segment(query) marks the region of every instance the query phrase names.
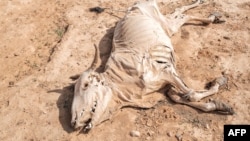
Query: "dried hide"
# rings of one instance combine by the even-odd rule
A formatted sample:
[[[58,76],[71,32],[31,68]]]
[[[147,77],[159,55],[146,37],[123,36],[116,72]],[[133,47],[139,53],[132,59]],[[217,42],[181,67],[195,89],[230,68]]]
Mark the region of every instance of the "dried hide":
[[[161,26],[167,23],[164,23],[165,17],[160,13],[158,7],[154,1],[147,2],[142,2],[135,5],[131,8],[126,15],[117,25],[115,29],[113,40],[113,51],[106,65],[105,73],[108,78],[115,84],[115,88],[117,89],[119,98],[127,102],[133,103],[141,107],[152,107],[155,103],[153,102],[152,105],[145,105],[144,97],[147,95],[159,90],[161,88],[171,82],[167,82],[165,77],[168,75],[176,75],[175,68],[175,62],[173,54],[174,50],[169,37],[166,32]],[[153,97],[149,98],[153,101],[152,99]]]
[[[127,13],[123,19],[119,21],[114,31],[113,44],[113,49],[110,57],[106,65],[103,73],[94,72],[93,65],[94,67],[98,56],[96,54],[92,67],[83,73],[76,83],[74,98],[72,106],[72,126],[75,128],[84,128],[84,130],[88,130],[108,119],[119,109],[124,106],[130,106],[146,108],[152,107],[160,100],[164,98],[164,95],[155,93],[168,84],[176,87],[181,92],[182,96],[175,94],[167,94],[173,101],[191,106],[207,112],[217,110],[230,113],[233,113],[232,107],[217,101],[212,101],[207,103],[199,102],[202,98],[212,95],[218,92],[219,87],[227,83],[227,79],[224,77],[217,78],[209,90],[196,91],[186,86],[176,72],[175,64],[174,51],[170,38],[182,25],[191,20],[198,21],[205,23],[211,23],[219,19],[218,15],[212,15],[208,18],[199,18],[182,14],[186,10],[193,8],[199,5],[202,2],[199,0],[194,4],[177,9],[174,13],[165,17],[161,14],[155,0],[140,2],[129,8]]]

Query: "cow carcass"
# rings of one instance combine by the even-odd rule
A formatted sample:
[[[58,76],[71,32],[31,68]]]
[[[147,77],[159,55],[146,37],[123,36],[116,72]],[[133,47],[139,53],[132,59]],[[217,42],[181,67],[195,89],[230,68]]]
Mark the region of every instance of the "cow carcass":
[[[173,85],[182,95],[170,93],[167,94],[173,101],[194,107],[206,112],[218,110],[232,114],[233,112],[232,107],[217,101],[211,101],[207,103],[199,102],[202,98],[209,96],[218,92],[219,87],[227,83],[227,78],[222,76],[216,79],[210,89],[201,91],[196,91],[186,86],[182,80],[178,75],[176,71],[176,64],[174,54],[174,49],[170,39],[173,34],[177,32],[180,27],[187,22],[192,21],[199,21],[208,24],[219,20],[220,16],[214,13],[207,18],[201,18],[185,15],[182,12],[200,5],[201,0],[199,0],[193,4],[176,9],[174,13],[164,16],[160,12],[155,0],[149,0],[137,3],[129,8],[124,18],[119,21],[115,28],[113,40],[113,49],[106,65],[103,73],[99,73],[95,72],[95,67],[99,52],[96,46],[96,53],[93,63],[90,68],[81,74],[75,85],[74,95],[71,112],[72,112],[72,119],[71,123],[74,128],[84,128],[84,130],[88,130],[108,119],[119,109],[125,106],[129,106],[149,108],[156,104],[158,96],[154,93],[167,85]]]

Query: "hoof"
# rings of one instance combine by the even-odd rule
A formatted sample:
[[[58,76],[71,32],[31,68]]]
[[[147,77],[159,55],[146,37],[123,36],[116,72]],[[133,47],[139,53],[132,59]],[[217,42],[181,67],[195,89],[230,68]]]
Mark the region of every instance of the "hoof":
[[[205,3],[205,0],[199,0],[200,5],[201,4]]]
[[[221,19],[222,15],[218,12],[214,12],[210,14],[212,15],[209,16],[209,18],[214,18],[213,23],[222,23],[226,21]]]
[[[195,2],[194,0],[192,4],[200,4],[204,3],[204,0],[196,0]]]
[[[217,18],[221,18],[223,16],[218,12],[212,12],[211,15],[215,16]]]
[[[218,86],[223,86],[227,84],[228,80],[228,78],[224,76],[220,77],[219,77],[215,79],[215,83],[218,83],[220,85]]]
[[[215,104],[216,108],[216,110],[227,113],[233,115],[235,113],[232,107],[226,104],[219,101],[214,100],[210,101]]]
[[[219,87],[223,86],[227,86],[228,78],[224,76],[222,76],[215,79],[216,80],[211,81],[206,84],[205,89],[208,89],[209,91],[209,89],[217,84],[219,84]]]

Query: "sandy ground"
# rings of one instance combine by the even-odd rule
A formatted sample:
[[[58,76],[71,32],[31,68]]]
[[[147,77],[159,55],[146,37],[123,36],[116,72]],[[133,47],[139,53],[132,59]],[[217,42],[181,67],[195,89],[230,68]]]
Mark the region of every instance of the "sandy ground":
[[[216,95],[212,96],[213,99],[219,99],[233,106],[236,114],[231,116],[215,113],[204,113],[198,110],[182,105],[175,104],[168,98],[160,103],[154,108],[146,110],[123,108],[120,113],[111,120],[107,121],[93,129],[87,134],[79,134],[70,127],[70,110],[73,93],[70,85],[74,83],[69,77],[85,70],[90,64],[93,58],[94,50],[93,44],[96,43],[99,47],[101,55],[100,61],[100,71],[110,54],[112,36],[115,24],[125,13],[109,10],[101,14],[89,13],[88,8],[96,6],[109,7],[119,10],[124,10],[135,2],[131,0],[101,0],[93,2],[81,0],[1,0],[0,5],[0,117],[0,140],[27,140],[31,141],[42,140],[60,141],[69,140],[113,141],[126,140],[135,141],[139,140],[174,141],[179,140],[186,141],[211,140],[218,141],[223,140],[223,124],[250,124],[250,20],[250,0],[236,0],[206,0],[205,4],[186,13],[202,17],[206,17],[215,10],[221,13],[226,22],[221,24],[212,24],[207,26],[190,24],[182,27],[180,31],[172,39],[176,51],[178,72],[187,84],[189,86],[196,89],[202,89],[207,82],[224,73],[229,77],[228,88],[223,89]],[[192,0],[159,0],[159,5],[163,14],[171,12],[178,6],[189,4]],[[133,130],[140,131],[141,137],[132,137],[128,134]]]

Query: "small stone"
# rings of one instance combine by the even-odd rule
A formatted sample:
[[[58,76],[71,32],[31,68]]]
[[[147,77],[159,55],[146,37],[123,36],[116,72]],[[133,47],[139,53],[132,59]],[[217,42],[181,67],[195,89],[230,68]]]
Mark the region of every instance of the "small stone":
[[[146,124],[147,126],[151,127],[153,124],[152,120],[149,119]]]
[[[174,117],[172,118],[177,119],[177,116],[175,115],[172,116]]]
[[[170,138],[171,136],[172,138],[173,134],[172,132],[168,132],[167,134]]]
[[[180,131],[178,131],[175,136],[176,137],[178,141],[182,141],[182,135]]]
[[[148,132],[147,133],[148,136],[153,136],[155,132],[154,131],[150,131]]]
[[[182,135],[176,134],[176,136],[174,137],[176,137],[178,141],[182,141]]]
[[[141,121],[143,126],[144,125],[146,124],[146,120],[142,118]]]
[[[207,123],[205,126],[206,129],[209,129],[209,125]]]
[[[135,137],[140,137],[140,132],[135,130],[134,130],[130,132],[130,136]]]
[[[227,40],[230,40],[230,37],[224,36],[223,38]]]
[[[9,87],[13,87],[14,86],[14,82],[12,81],[9,82]]]

